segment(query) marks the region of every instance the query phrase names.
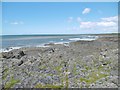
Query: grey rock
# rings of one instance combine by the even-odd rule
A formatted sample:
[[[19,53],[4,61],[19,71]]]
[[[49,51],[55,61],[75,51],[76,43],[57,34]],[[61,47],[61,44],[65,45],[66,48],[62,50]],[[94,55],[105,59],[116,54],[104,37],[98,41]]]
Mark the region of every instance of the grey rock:
[[[18,59],[19,59],[25,55],[26,54],[22,51],[18,51],[20,52],[14,54],[14,57]]]
[[[58,82],[60,82],[60,77],[55,75],[51,78],[55,81]]]
[[[53,83],[51,78],[49,77],[45,77],[47,78],[41,78],[40,81],[45,84],[52,84]]]
[[[24,63],[22,59],[18,64],[18,66],[20,66]]]
[[[13,52],[11,51],[9,52],[4,52],[2,53],[2,57],[8,59],[14,57],[13,54]]]

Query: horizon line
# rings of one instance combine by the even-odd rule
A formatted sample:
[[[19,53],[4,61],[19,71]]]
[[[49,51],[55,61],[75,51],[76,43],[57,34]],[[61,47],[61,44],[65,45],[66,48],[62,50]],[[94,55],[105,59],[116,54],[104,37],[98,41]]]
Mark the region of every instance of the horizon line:
[[[80,34],[6,34],[2,35],[4,34],[0,35],[0,36],[4,36],[17,35],[90,35],[91,34],[92,35],[99,34],[97,35],[102,34],[120,34],[120,32],[117,32],[113,33],[92,33]]]

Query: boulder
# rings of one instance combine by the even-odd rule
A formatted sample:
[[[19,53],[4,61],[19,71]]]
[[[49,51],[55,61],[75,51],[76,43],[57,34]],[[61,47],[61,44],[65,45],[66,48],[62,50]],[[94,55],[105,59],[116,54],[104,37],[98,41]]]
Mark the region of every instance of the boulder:
[[[26,54],[22,51],[16,52],[11,51],[9,52],[4,52],[2,53],[2,57],[7,59],[14,58],[19,59],[25,55]]]
[[[24,56],[26,54],[22,51],[21,50],[18,54],[21,56]]]
[[[22,51],[20,51],[13,56],[18,59],[19,59],[25,55],[26,54]]]
[[[53,48],[49,48],[44,51],[45,52],[49,52],[50,53],[55,52]]]
[[[2,53],[2,57],[8,59],[13,57],[13,52],[11,51],[9,52],[4,52]]]
[[[24,63],[22,59],[18,64],[18,66],[20,66]]]

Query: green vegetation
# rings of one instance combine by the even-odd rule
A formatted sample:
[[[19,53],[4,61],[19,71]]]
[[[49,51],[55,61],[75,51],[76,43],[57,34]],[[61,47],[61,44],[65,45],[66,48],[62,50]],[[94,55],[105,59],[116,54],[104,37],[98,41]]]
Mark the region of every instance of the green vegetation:
[[[56,66],[58,67],[54,67],[55,70],[59,72],[61,72],[62,67],[60,66]]]
[[[10,81],[5,84],[5,89],[8,89],[13,87],[16,83],[20,82],[20,80],[15,80],[12,76],[10,80]]]
[[[5,72],[3,73],[8,72],[9,69],[7,67],[4,71]]]
[[[2,79],[5,80],[8,74],[9,73],[5,73],[4,75],[3,73]]]
[[[99,80],[99,79],[103,78],[109,75],[108,74],[103,74],[99,72],[92,72],[90,75],[87,76],[87,78],[80,78],[80,80],[82,83],[84,80],[88,85],[91,84],[97,81],[97,80]],[[88,78],[88,79],[87,79]]]
[[[40,70],[45,69],[48,68],[44,65],[40,66],[39,69],[42,69]]]
[[[9,69],[7,68],[6,68],[3,73],[2,78],[3,80],[6,79],[6,78],[8,74]]]
[[[66,82],[66,88],[70,87],[69,86],[69,84],[68,73],[67,74],[68,70],[66,70],[66,74],[65,78]]]
[[[76,63],[75,65],[74,63],[73,70],[74,75],[78,74],[77,73]]]
[[[86,65],[85,66],[86,71],[91,70],[91,67],[90,67]]]
[[[81,78],[80,77],[80,82],[85,82],[86,83],[86,87],[89,87],[90,84],[94,83],[100,79],[102,78],[106,78],[109,74],[109,68],[106,72],[105,67],[108,65],[103,65],[102,67],[102,64],[98,66],[91,67],[86,65],[86,63],[82,63],[82,64],[84,67],[83,71],[82,69],[81,71],[85,73],[85,72],[88,73],[86,72],[90,73],[86,76],[87,77]],[[63,85],[52,85],[48,84],[46,85],[38,84],[34,87],[37,88],[63,88],[63,87],[67,89],[68,89],[69,85],[68,70],[69,69],[65,70],[65,73],[67,74],[63,75],[62,71],[61,73],[62,66],[55,66],[57,67],[52,67],[50,68],[59,72],[58,74],[60,75],[61,79],[61,84]],[[72,71],[75,76],[77,74],[77,70],[76,63],[74,63],[73,66]],[[98,61],[100,61],[103,63],[104,60],[100,55],[98,58],[100,60],[96,61],[93,62],[96,63],[94,62],[98,63]],[[104,62],[106,64],[110,64],[111,62],[110,61],[106,62],[108,61]],[[46,66],[42,65],[41,69],[46,68]],[[48,76],[52,76],[54,74],[47,74]],[[79,80],[76,80],[75,78],[76,85]],[[81,64],[80,61],[79,63]]]

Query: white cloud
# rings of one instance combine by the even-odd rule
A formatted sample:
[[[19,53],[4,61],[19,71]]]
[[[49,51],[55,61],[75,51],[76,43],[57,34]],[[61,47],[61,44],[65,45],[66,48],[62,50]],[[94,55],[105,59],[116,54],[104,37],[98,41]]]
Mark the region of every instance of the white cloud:
[[[113,16],[115,17],[102,18],[101,21],[93,22],[92,21],[82,22],[80,24],[80,29],[84,29],[87,30],[85,29],[89,30],[90,29],[95,30],[99,30],[107,32],[117,32],[118,30],[118,22],[115,21],[119,20],[117,18],[117,16]]]
[[[102,18],[101,19],[101,20],[106,21],[112,21],[117,22],[118,20],[118,16],[114,16],[114,17]]]
[[[73,17],[68,17],[68,22],[72,22],[73,21]]]
[[[13,25],[17,25],[20,24],[18,25],[23,24],[25,23],[22,21],[16,21],[9,23]]]
[[[17,22],[12,22],[9,24],[16,25],[19,23]]]
[[[99,21],[85,21],[83,20],[79,17],[76,18],[76,20],[78,21],[74,22],[73,21],[73,17],[69,17],[68,20],[69,22],[73,22],[73,24],[72,26],[68,26],[70,27],[66,30],[84,30],[81,32],[92,32],[90,33],[95,32],[100,32],[98,33],[107,32],[105,33],[112,32],[118,32],[118,16],[112,16],[114,17],[110,17],[100,18]]]
[[[117,24],[117,23],[110,21],[112,22],[108,22],[100,21],[102,22],[97,22],[97,26],[101,26],[106,27],[116,26]]]
[[[91,9],[89,8],[85,8],[82,13],[83,14],[85,14],[90,13]]]
[[[80,28],[93,28],[97,27],[101,28],[105,27],[103,28],[110,27],[117,27],[118,23],[117,21],[116,23],[117,17],[116,19],[117,16],[114,17],[102,18],[101,21],[97,22],[89,22],[91,21],[87,22],[81,22],[80,24]]]
[[[97,24],[94,22],[87,21],[89,22],[81,22],[80,24],[80,28],[91,28],[95,26]]]

